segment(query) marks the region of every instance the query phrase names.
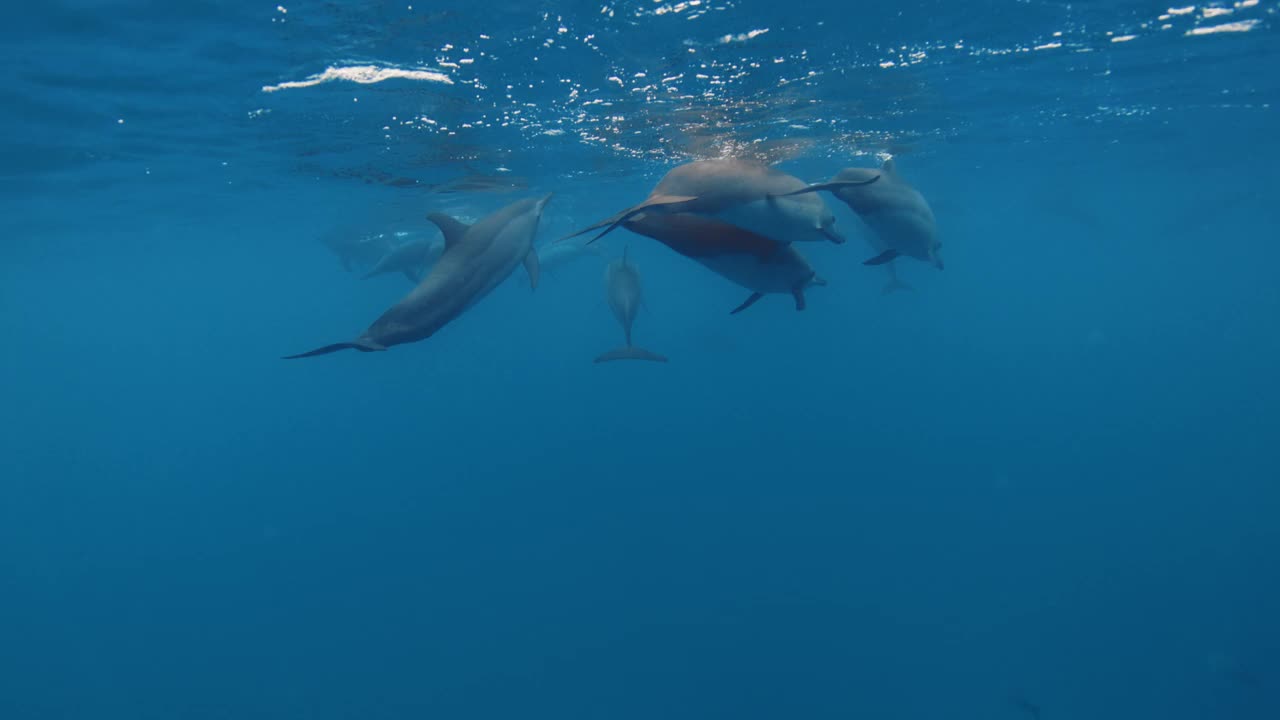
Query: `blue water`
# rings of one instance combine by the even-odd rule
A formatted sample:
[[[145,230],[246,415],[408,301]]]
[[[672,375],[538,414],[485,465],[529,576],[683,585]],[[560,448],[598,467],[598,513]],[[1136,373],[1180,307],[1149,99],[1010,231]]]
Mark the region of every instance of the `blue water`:
[[[83,2],[8,5],[0,29],[0,190],[0,719],[345,718],[1022,718],[1195,718],[1280,718],[1280,282],[1279,3],[1274,0],[1174,7],[1144,0],[825,3],[755,0],[544,2]],[[804,313],[778,295],[730,317],[747,292],[653,241],[619,230],[601,241],[606,254],[548,272],[532,293],[523,270],[436,337],[389,350],[284,362],[278,357],[353,337],[410,288],[403,278],[347,272],[320,240],[337,228],[432,231],[421,218],[435,210],[474,220],[518,198],[555,191],[537,234],[541,245],[641,200],[666,170],[699,157],[759,157],[811,182],[889,157],[934,206],[947,269],[897,262],[912,291],[887,295],[853,213],[828,195],[848,245],[804,244],[826,287],[812,289]],[[636,339],[670,363],[591,363],[622,339],[602,292],[603,264],[626,248],[642,275],[648,305],[636,321]],[[465,175],[524,179],[511,192],[432,192]],[[319,79],[358,66],[408,75],[371,83]]]

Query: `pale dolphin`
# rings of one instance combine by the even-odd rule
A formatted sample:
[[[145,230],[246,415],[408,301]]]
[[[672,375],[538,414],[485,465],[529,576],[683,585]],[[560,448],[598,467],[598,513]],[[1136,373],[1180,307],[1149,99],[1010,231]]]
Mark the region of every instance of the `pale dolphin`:
[[[594,359],[596,363],[625,359],[644,360],[666,362],[668,358],[632,345],[632,325],[643,300],[639,274],[634,265],[629,264],[625,247],[623,257],[606,266],[605,277],[606,299],[610,308],[624,331],[625,339],[625,346],[605,353]]]
[[[749,231],[727,223],[701,216],[681,213],[652,215],[648,213],[641,213],[624,222],[624,227],[639,234],[658,240],[677,252],[698,262],[714,272],[752,291],[751,295],[730,313],[735,314],[749,307],[765,295],[773,293],[792,295],[797,311],[806,308],[804,291],[808,286],[826,284],[815,272],[804,257],[792,245],[774,243]],[[771,247],[771,254],[761,257],[758,247]]]
[[[603,254],[598,245],[588,245],[584,243],[553,243],[545,245],[538,249],[539,261],[542,270],[553,272],[580,259],[588,257],[602,258]]]
[[[445,250],[445,244],[441,241],[430,242],[424,239],[414,239],[396,246],[389,251],[363,276],[366,279],[387,273],[401,273],[415,285],[420,282],[429,265],[439,258]]]
[[[796,177],[757,161],[742,159],[716,159],[691,162],[674,168],[662,178],[646,200],[607,219],[563,238],[569,238],[602,228],[589,242],[593,242],[639,213],[691,213],[714,218],[743,228],[781,244],[797,241],[829,240],[838,244],[845,241],[833,228],[835,217],[815,190],[871,184],[878,178],[830,182],[820,187],[808,186]]]
[[[535,290],[539,275],[537,256],[533,249],[533,242],[540,217],[551,195],[542,198],[521,200],[491,214],[470,226],[443,214],[433,213],[427,217],[443,232],[446,249],[426,278],[401,301],[386,311],[355,340],[326,346],[284,359],[308,357],[348,349],[366,352],[384,350],[391,346],[426,339],[463,313],[488,294],[509,276],[517,265],[524,264]]]
[[[338,227],[325,232],[320,238],[323,244],[335,254],[344,270],[349,272],[371,266],[387,253],[392,247],[391,240],[383,235],[372,235],[344,227]]]
[[[931,264],[939,269],[943,268],[934,214],[922,194],[902,180],[896,169],[895,161],[890,157],[879,169],[849,168],[843,170],[827,183],[811,186],[807,190],[829,190],[848,205],[873,231],[883,248],[879,254],[863,263],[870,265],[884,264],[900,256],[909,256]],[[865,180],[875,175],[882,180],[872,185],[850,184],[850,181]]]

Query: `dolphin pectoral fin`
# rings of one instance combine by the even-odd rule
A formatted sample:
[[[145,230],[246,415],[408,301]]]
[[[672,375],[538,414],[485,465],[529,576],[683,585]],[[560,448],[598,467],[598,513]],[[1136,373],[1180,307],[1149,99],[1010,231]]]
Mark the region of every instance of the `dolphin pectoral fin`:
[[[746,309],[762,298],[763,294],[759,292],[755,292],[742,303],[730,312],[730,314],[736,314]]]
[[[595,358],[594,363],[600,363],[618,360],[644,360],[656,362],[668,362],[667,358],[663,356],[643,349],[638,347],[628,345],[605,353]]]
[[[775,197],[785,197],[814,192],[824,191],[833,192],[845,188],[862,186],[871,184],[880,179],[881,175],[878,174],[867,180],[847,181],[832,181],[824,183],[813,184],[801,189],[776,195]]]
[[[363,352],[386,351],[386,347],[379,344],[368,341],[357,340],[350,342],[345,342],[328,345],[304,353],[282,357],[282,359],[297,359],[322,355],[348,349],[354,349]]]
[[[416,286],[421,280],[420,274],[416,271],[412,269],[406,269],[401,272],[409,282]]]
[[[804,293],[804,284],[802,283],[793,288],[792,292],[795,302],[795,307],[797,311],[802,311],[806,309],[806,299]]]
[[[874,257],[863,262],[864,265],[881,265],[890,262],[900,256],[900,252],[891,248]]]
[[[536,252],[531,249],[525,257],[523,263],[530,279],[531,289],[536,290],[539,282],[540,274],[540,268],[539,259]]]
[[[464,237],[470,226],[450,216],[440,213],[430,213],[426,218],[438,227],[442,232],[446,249],[453,247]]]
[[[846,238],[830,227],[824,227],[819,230],[821,234],[828,238],[832,242],[836,244],[843,244],[846,242]]]
[[[900,280],[897,274],[895,265],[891,263],[886,266],[889,272],[889,280],[882,290],[882,295],[887,295],[897,291],[911,291],[915,288]]]
[[[809,281],[808,285],[813,286],[824,287],[830,284],[825,279],[815,274]]]

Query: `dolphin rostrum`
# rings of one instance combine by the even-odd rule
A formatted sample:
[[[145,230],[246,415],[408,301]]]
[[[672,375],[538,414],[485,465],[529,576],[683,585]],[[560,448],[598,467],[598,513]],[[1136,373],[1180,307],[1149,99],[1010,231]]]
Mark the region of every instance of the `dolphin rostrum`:
[[[751,295],[730,314],[735,314],[749,307],[766,294],[775,293],[791,295],[795,300],[796,310],[804,310],[806,305],[804,290],[811,285],[825,285],[804,257],[792,245],[774,243],[768,239],[734,225],[701,216],[682,213],[653,215],[641,213],[624,222],[624,227],[639,234],[658,240],[677,252],[697,261],[718,274],[752,291]]]
[[[401,273],[411,282],[417,286],[428,266],[442,255],[445,249],[443,241],[430,242],[424,239],[414,239],[396,246],[390,250],[364,275],[365,280],[386,273]]]
[[[633,323],[643,299],[639,274],[636,268],[628,262],[626,247],[622,258],[606,266],[605,277],[606,298],[610,308],[622,327],[625,337],[625,346],[605,353],[595,358],[595,363],[626,359],[666,362],[668,358],[632,345],[631,336]]]
[[[588,241],[592,243],[638,213],[691,213],[714,218],[743,228],[781,244],[797,241],[824,240],[840,243],[845,241],[833,228],[835,217],[815,190],[867,185],[876,181],[877,177],[827,183],[821,186],[809,186],[790,174],[756,161],[743,159],[714,159],[691,162],[674,168],[663,177],[644,202],[622,211],[609,218],[563,238],[567,239],[595,230],[601,231]]]
[[[872,244],[882,252],[863,263],[869,265],[885,264],[900,256],[908,256],[924,261],[942,270],[943,262],[938,252],[940,248],[934,214],[922,194],[902,180],[897,171],[895,161],[890,157],[879,169],[849,168],[843,170],[829,182],[811,186],[807,190],[829,190],[848,205],[873,232],[879,242]],[[865,180],[873,176],[881,177],[881,181],[872,185],[860,186],[849,181]]]
[[[425,279],[403,299],[386,311],[355,340],[329,345],[284,359],[304,358],[349,349],[365,352],[384,350],[392,346],[426,339],[463,313],[488,294],[509,276],[517,265],[524,264],[535,290],[539,275],[537,256],[533,249],[533,242],[540,217],[551,195],[542,198],[521,200],[496,211],[470,226],[446,215],[435,213],[427,216],[444,234],[445,251]]]

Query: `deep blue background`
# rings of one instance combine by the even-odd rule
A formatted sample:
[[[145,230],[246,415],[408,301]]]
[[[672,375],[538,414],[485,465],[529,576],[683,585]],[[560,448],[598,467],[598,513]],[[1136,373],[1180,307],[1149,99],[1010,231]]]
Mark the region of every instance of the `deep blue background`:
[[[1280,715],[1280,461],[1280,311],[1274,2],[1160,30],[1162,7],[1130,2],[1087,13],[1044,2],[818,8],[805,18],[770,3],[742,2],[689,21],[666,13],[610,23],[595,4],[495,5],[492,18],[462,7],[400,33],[401,5],[290,6],[288,33],[271,5],[65,4],[15,14],[4,45],[17,74],[5,97],[0,262],[0,718],[976,718],[1021,717],[1016,696],[1042,704],[1045,717],[1275,718]],[[728,44],[768,70],[775,55],[806,50],[821,73],[806,95],[828,102],[797,123],[791,87],[757,75],[701,107],[751,100],[742,138],[802,137],[811,145],[782,167],[816,181],[896,143],[900,171],[929,197],[939,218],[947,270],[902,264],[914,292],[883,296],[865,244],[802,248],[831,285],[812,290],[804,314],[776,296],[730,318],[746,292],[644,239],[615,232],[607,252],[629,246],[649,296],[635,337],[671,363],[590,363],[621,339],[602,297],[602,262],[588,259],[548,276],[533,294],[519,275],[445,331],[421,344],[286,363],[276,357],[353,336],[408,289],[400,278],[345,274],[316,238],[340,221],[380,225],[442,208],[476,218],[516,195],[443,196],[338,177],[323,170],[362,165],[432,181],[503,166],[556,193],[539,232],[543,243],[639,200],[664,170],[690,157],[661,140],[678,136],[662,105],[627,106],[643,130],[617,147],[500,124],[458,139],[381,130],[399,112],[470,116],[405,81],[260,93],[259,88],[349,61],[434,65],[413,38],[552,37],[562,21],[577,39],[595,29],[620,69],[757,27],[770,45]],[[568,61],[540,72],[515,40],[485,73],[545,75],[609,89],[608,70]],[[949,46],[1010,51],[948,55],[907,68],[879,68],[888,48]],[[524,99],[542,123],[564,111],[562,91],[534,87]],[[1251,32],[1188,36],[1186,29],[1258,18]],[[857,237],[857,219],[831,199],[842,229]],[[1032,51],[1062,30],[1067,48]]]

